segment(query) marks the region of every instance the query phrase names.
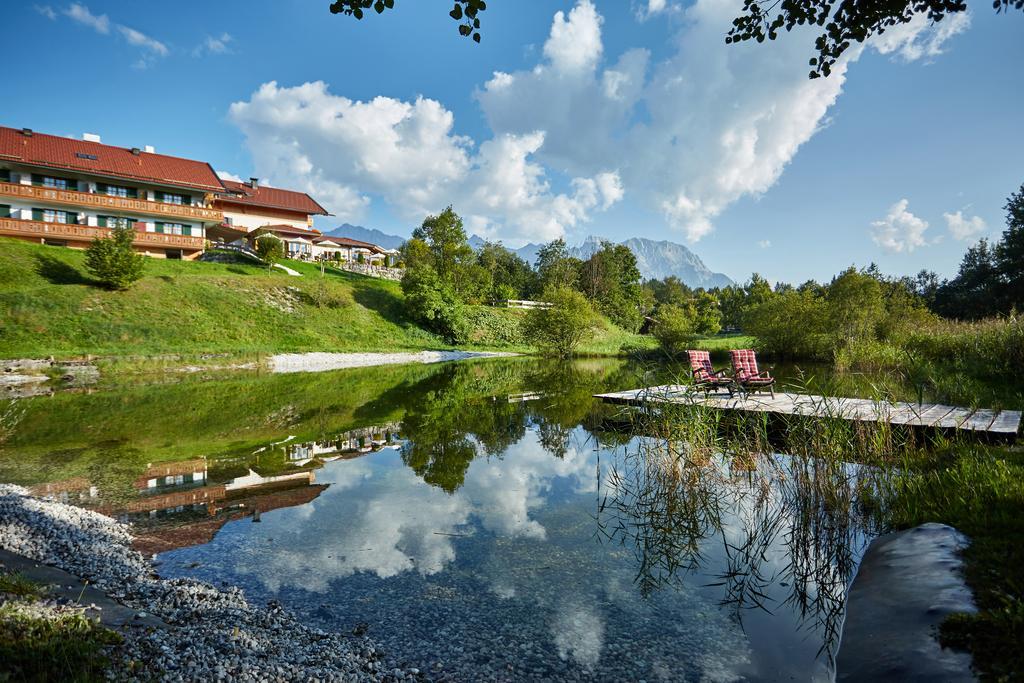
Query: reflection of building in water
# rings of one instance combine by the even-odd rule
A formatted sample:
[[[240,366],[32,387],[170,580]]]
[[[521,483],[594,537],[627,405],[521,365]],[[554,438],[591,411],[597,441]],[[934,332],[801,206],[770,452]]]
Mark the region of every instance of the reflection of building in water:
[[[400,423],[391,423],[347,431],[330,439],[284,446],[284,458],[263,449],[235,464],[224,460],[200,458],[167,463],[149,464],[144,472],[131,482],[131,493],[126,501],[101,496],[99,489],[84,477],[37,485],[31,489],[34,495],[92,508],[132,525],[136,548],[147,553],[156,553],[208,542],[229,521],[253,514],[306,504],[315,499],[327,486],[315,483],[315,472],[324,462],[361,456],[400,442]]]
[[[67,480],[37,485],[29,489],[36,496],[78,505],[87,505],[98,500],[98,488],[94,486],[85,477],[75,477]]]
[[[302,465],[314,460],[330,461],[349,458],[376,451],[388,446],[397,445],[401,440],[401,424],[396,422],[350,430],[340,434],[331,439],[285,445],[286,458],[293,464]]]

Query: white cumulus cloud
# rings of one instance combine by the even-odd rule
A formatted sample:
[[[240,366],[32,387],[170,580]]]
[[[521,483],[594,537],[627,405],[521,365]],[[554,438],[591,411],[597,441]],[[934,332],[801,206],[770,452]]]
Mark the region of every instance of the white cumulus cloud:
[[[454,133],[454,115],[437,101],[421,97],[411,103],[383,96],[360,102],[332,94],[322,81],[284,88],[272,81],[265,84],[247,101],[233,103],[228,116],[244,133],[258,172],[277,184],[310,192],[338,216],[347,220],[359,218],[370,202],[370,194],[380,195],[407,219],[416,222],[452,202],[474,232],[516,240],[553,239],[587,218],[590,211],[606,209],[622,197],[623,189],[614,172],[608,170],[570,180],[571,193],[553,191],[544,167],[530,159],[545,143],[545,133],[534,131],[520,135],[499,135],[475,147],[472,139]]]
[[[414,222],[450,203],[467,219],[470,229],[510,243],[560,236],[627,196],[661,215],[691,242],[712,232],[716,218],[739,198],[761,196],[775,184],[802,145],[829,123],[828,112],[841,94],[850,65],[863,53],[863,46],[853,46],[835,66],[829,78],[807,79],[808,49],[820,29],[806,26],[774,45],[725,45],[722,35],[740,9],[735,0],[697,0],[686,8],[666,1],[652,0],[641,6],[645,14],[673,15],[673,33],[668,51],[634,47],[609,56],[602,35],[604,20],[591,0],[579,0],[569,12],[555,12],[538,62],[520,71],[496,71],[475,93],[490,130],[489,139],[471,140],[456,133],[454,114],[440,102],[422,97],[410,102],[383,96],[359,102],[331,93],[323,82],[284,87],[267,82],[249,100],[234,103],[229,117],[244,131],[259,174],[321,196],[337,215],[355,219],[378,196]],[[940,53],[947,39],[967,28],[970,18],[956,14],[934,26],[917,19],[868,43],[880,53],[915,59]]]
[[[872,237],[873,241],[887,251],[896,252],[911,252],[919,247],[928,245],[924,235],[928,227],[928,222],[916,216],[908,210],[908,199],[902,199],[890,207],[888,213],[883,219],[872,222]]]
[[[881,54],[897,56],[904,61],[910,62],[925,58],[931,58],[942,54],[944,43],[954,36],[969,29],[971,18],[968,11],[948,15],[940,22],[933,24],[924,13],[915,14],[909,22],[892,27],[871,39],[871,45]]]
[[[968,217],[963,215],[962,211],[957,211],[954,213],[944,213],[943,216],[947,224],[948,230],[955,239],[963,241],[972,240],[986,230],[987,226],[986,222],[980,217],[975,215]]]

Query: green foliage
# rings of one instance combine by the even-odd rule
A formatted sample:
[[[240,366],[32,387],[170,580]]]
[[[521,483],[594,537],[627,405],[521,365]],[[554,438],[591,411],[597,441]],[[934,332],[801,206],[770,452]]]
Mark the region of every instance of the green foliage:
[[[525,316],[522,309],[497,308],[485,306],[468,306],[463,309],[466,333],[465,342],[474,345],[493,347],[521,347],[527,344],[523,331],[522,321]]]
[[[528,263],[513,252],[499,243],[486,242],[477,253],[477,263],[483,272],[490,275],[490,288],[487,298],[493,301],[528,298],[536,287],[536,275]]]
[[[258,232],[253,238],[254,249],[258,256],[271,267],[285,257],[285,246],[283,241],[275,235],[267,232]]]
[[[545,245],[539,249],[535,266],[538,280],[536,284],[539,292],[559,288],[574,288],[578,287],[582,263],[579,259],[569,256],[565,241],[560,238]]]
[[[718,333],[721,329],[721,321],[722,317],[718,302],[714,296],[708,292],[700,291],[697,296],[694,307],[695,307],[694,327],[696,332],[701,335],[712,336]]]
[[[592,300],[600,311],[606,315],[616,324],[624,329],[635,332],[639,329],[645,312],[642,308],[643,298],[640,283],[640,275],[634,254],[627,246],[603,242],[600,248],[578,268],[580,289]]]
[[[656,313],[656,322],[653,328],[653,334],[664,351],[671,355],[679,355],[692,346],[697,334],[696,327],[696,310],[692,304],[686,303],[680,305],[674,304],[665,304],[659,307]]]
[[[401,281],[406,307],[412,317],[450,341],[457,342],[464,338],[466,331],[461,302],[449,284],[443,281],[438,272],[431,265],[421,264],[407,269]]]
[[[105,649],[120,642],[118,635],[88,619],[79,612],[44,613],[16,601],[0,605],[0,660],[3,664],[4,673],[12,680],[39,681],[103,681],[107,660]]]
[[[18,572],[8,572],[0,571],[0,594],[4,594],[21,598],[33,598],[40,597],[43,593],[43,587],[39,584],[28,579]]]
[[[886,513],[896,527],[911,527],[928,521],[950,524],[971,538],[971,544],[963,551],[966,578],[979,609],[977,614],[956,615],[945,622],[939,630],[943,645],[969,649],[973,656],[973,665],[985,680],[1017,680],[1024,676],[1024,651],[1020,647],[1024,634],[1024,546],[1019,542],[1024,533],[1024,454],[1016,450],[986,448],[982,446],[958,446],[940,453],[910,461],[893,485],[893,496]]]
[[[809,291],[792,290],[778,295],[748,310],[744,317],[744,330],[756,338],[758,350],[780,358],[800,358],[823,359],[828,356],[829,346],[826,336],[828,313],[825,299]]]
[[[872,36],[881,34],[887,30],[894,30],[918,16],[927,15],[930,22],[938,22],[948,15],[967,11],[967,4],[962,0],[883,0],[871,3],[842,2],[837,5],[833,0],[813,0],[806,2],[789,2],[765,6],[757,0],[744,0],[743,13],[733,21],[725,43],[737,43],[752,39],[760,43],[766,39],[775,40],[783,27],[787,32],[805,25],[823,27],[814,44],[817,55],[810,58],[809,78],[828,77],[836,63],[851,46],[866,43]],[[1004,11],[1011,7],[1024,8],[1024,0],[994,0],[993,5],[997,11]]]
[[[933,310],[946,317],[961,319],[977,319],[1024,310],[1024,184],[1018,191],[1010,195],[1005,206],[1007,226],[998,242],[991,244],[984,238],[968,249],[954,278],[937,286],[927,280],[921,283],[922,294],[929,286],[933,287],[931,298]]]
[[[461,36],[469,38],[478,43],[481,41],[479,14],[487,9],[485,0],[454,0],[452,10],[447,14],[458,23],[458,31]],[[333,0],[330,5],[330,11],[335,14],[342,14],[355,17],[358,21],[362,19],[368,10],[372,8],[376,13],[380,14],[387,10],[394,8],[394,0]]]
[[[122,290],[128,289],[133,283],[142,277],[145,257],[134,250],[132,246],[136,233],[132,227],[113,228],[109,236],[94,239],[86,251],[85,267],[89,273],[105,286],[111,289]]]
[[[593,327],[595,323],[595,314],[587,298],[574,289],[562,286],[546,291],[543,296],[545,301],[551,304],[551,308],[536,308],[529,312],[524,323],[524,336],[535,345],[556,356],[568,358],[585,339],[593,336]]]

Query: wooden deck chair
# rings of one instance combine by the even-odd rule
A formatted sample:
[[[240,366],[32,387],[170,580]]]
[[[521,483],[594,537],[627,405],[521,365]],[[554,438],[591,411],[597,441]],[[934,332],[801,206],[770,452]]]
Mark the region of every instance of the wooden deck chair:
[[[694,387],[703,391],[706,395],[711,391],[716,391],[725,387],[731,397],[733,393],[733,380],[725,375],[725,370],[714,371],[711,362],[709,352],[700,350],[687,350]]]
[[[775,378],[771,377],[769,370],[759,371],[755,352],[750,349],[730,350],[733,373],[733,378],[742,391],[747,394],[759,391],[769,391],[774,399],[774,390]]]

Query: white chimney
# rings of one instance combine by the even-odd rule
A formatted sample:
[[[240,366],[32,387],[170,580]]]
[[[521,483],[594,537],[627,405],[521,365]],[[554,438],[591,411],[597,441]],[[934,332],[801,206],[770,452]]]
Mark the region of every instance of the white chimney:
[[[151,145],[146,145],[143,150],[147,153],[155,153],[155,147]]]
[[[82,137],[84,141],[87,141],[97,143],[101,143],[101,137],[99,134],[89,133],[84,133]]]

